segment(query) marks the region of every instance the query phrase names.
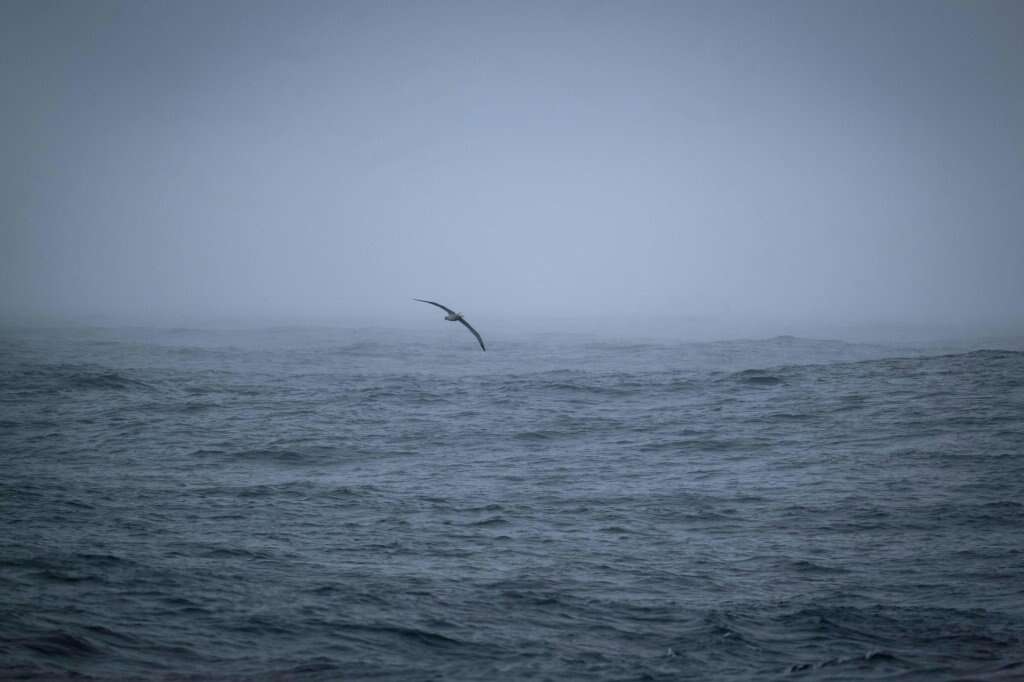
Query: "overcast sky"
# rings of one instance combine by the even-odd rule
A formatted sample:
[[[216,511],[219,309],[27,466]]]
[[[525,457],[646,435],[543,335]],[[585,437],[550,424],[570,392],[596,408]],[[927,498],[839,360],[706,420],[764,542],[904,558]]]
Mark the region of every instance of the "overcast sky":
[[[2,1],[0,7],[0,312],[62,315],[317,317],[341,321],[371,314],[400,321],[425,314],[411,297],[438,299],[479,319],[550,315],[635,315],[717,320],[886,322],[943,323],[999,328],[1024,322],[1024,3],[923,1],[695,2],[192,2]]]

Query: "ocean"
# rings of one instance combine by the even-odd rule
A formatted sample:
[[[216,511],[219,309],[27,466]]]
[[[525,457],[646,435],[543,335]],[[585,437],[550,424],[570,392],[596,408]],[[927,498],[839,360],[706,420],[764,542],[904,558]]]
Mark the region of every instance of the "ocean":
[[[283,680],[1001,680],[1024,679],[1024,353],[1012,350],[871,345],[793,338],[693,343],[540,334],[488,339],[486,354],[458,324],[434,331],[286,327],[228,330],[75,327],[9,328],[0,333],[0,678]]]

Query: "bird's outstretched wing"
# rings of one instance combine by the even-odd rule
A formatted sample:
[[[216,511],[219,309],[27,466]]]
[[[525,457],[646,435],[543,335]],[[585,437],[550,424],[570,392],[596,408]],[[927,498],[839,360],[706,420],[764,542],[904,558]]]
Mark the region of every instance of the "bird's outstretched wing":
[[[464,319],[460,318],[460,322],[474,335],[480,344],[483,351],[486,351],[483,340],[478,332]]]
[[[444,310],[450,314],[455,315],[455,311],[439,303],[422,299],[412,299],[414,300],[427,303],[438,307]]]

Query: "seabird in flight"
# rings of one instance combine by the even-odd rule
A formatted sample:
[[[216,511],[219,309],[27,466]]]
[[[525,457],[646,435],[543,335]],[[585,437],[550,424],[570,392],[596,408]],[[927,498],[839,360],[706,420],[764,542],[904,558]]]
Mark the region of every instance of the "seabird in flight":
[[[480,335],[464,318],[462,313],[457,313],[451,309],[439,303],[422,299],[413,299],[415,300],[433,305],[445,310],[447,314],[444,319],[448,321],[456,322],[460,322],[475,336],[479,343],[482,350],[486,351],[483,340]]]

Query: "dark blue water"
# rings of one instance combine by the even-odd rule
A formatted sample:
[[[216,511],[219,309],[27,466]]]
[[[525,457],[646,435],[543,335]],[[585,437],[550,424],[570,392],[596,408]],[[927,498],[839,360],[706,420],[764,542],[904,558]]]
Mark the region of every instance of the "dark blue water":
[[[493,339],[483,354],[469,335],[302,329],[227,332],[80,329],[5,331],[0,339],[0,677],[79,674],[103,678],[200,678],[475,680],[1024,679],[1024,353],[998,350],[946,353],[792,339],[701,344],[637,343],[546,336]]]

